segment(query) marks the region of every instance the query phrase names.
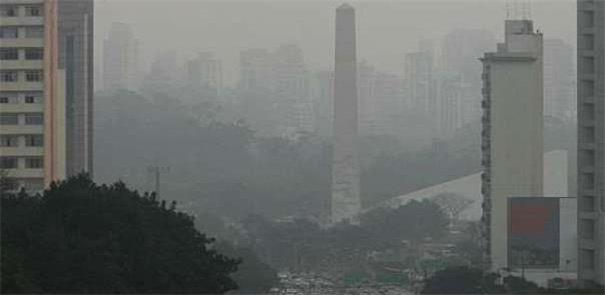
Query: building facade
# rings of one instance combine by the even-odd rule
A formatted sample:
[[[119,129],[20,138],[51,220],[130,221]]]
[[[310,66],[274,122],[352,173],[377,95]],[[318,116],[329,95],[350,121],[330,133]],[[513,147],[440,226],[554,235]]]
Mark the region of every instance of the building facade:
[[[578,277],[581,283],[594,282],[605,285],[605,152],[604,148],[605,130],[605,0],[577,0],[577,97],[578,145],[577,149],[578,203]]]
[[[482,139],[482,163],[483,167],[482,180],[484,238],[485,242],[485,269],[499,271],[508,267],[507,230],[508,225],[507,210],[509,197],[543,196],[543,99],[542,34],[534,32],[532,20],[506,20],[505,25],[505,42],[498,44],[497,52],[486,53],[481,60],[483,64]]]
[[[576,106],[575,95],[574,52],[573,47],[560,39],[546,39],[544,42],[544,82],[545,116],[559,120],[568,121],[573,121],[575,118],[575,112]]]
[[[127,89],[133,91],[138,89],[140,82],[139,42],[136,38],[132,30],[131,26],[125,23],[112,23],[109,33],[103,44],[103,73],[102,75],[103,89],[108,91],[112,90]]]
[[[10,179],[15,189],[22,187],[30,191],[39,191],[53,181],[82,172],[92,172],[93,72],[93,31],[94,17],[92,0],[40,0],[36,1],[4,0],[0,3],[0,148],[0,167],[4,177]]]
[[[336,8],[335,45],[334,107],[333,150],[331,215],[332,223],[344,222],[348,221],[353,223],[361,208],[360,191],[360,172],[357,148],[358,142],[358,111],[356,37],[355,11],[353,7],[348,4],[344,4]]]

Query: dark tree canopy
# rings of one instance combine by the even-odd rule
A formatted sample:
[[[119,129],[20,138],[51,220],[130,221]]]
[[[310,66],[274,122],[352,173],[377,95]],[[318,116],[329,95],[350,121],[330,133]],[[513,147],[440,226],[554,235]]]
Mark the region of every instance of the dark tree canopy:
[[[237,270],[239,260],[229,258],[208,247],[214,241],[195,229],[192,217],[174,210],[174,203],[168,206],[153,195],[141,195],[135,191],[130,190],[122,183],[98,186],[85,174],[54,184],[40,196],[8,195],[2,197],[2,293],[31,293],[36,292],[57,293],[223,293],[237,288],[235,281],[229,276]]]

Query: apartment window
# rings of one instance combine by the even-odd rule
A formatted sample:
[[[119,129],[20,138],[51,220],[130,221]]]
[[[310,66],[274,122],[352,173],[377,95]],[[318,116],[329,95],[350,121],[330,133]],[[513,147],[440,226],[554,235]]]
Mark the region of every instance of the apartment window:
[[[0,82],[16,82],[18,78],[18,72],[16,71],[0,71]]]
[[[25,50],[25,59],[28,60],[42,60],[43,58],[43,48],[28,48],[26,49]]]
[[[581,87],[583,88],[583,92],[582,94],[589,97],[594,96],[595,90],[595,85],[594,81],[588,80],[585,80],[581,81]]]
[[[596,269],[595,268],[595,251],[592,249],[581,249],[580,254],[580,264],[583,269],[592,270]]]
[[[588,127],[583,127],[581,130],[582,134],[581,135],[584,142],[589,143],[594,143],[595,141],[595,128],[591,126],[586,126]]]
[[[24,99],[25,103],[29,104],[38,103],[42,103],[42,97],[41,93],[29,92],[24,94]]]
[[[588,167],[594,167],[596,159],[595,158],[595,154],[594,150],[581,150],[579,151],[578,152],[580,157],[580,161],[581,165]]]
[[[581,180],[582,188],[585,189],[591,190],[595,188],[595,184],[594,175],[593,173],[582,173],[581,176]]]
[[[14,135],[0,135],[0,147],[17,147],[18,145],[18,136]]]
[[[590,28],[594,27],[594,12],[592,11],[583,11],[581,17],[581,22],[582,28]]]
[[[26,81],[31,82],[39,82],[43,80],[43,74],[41,70],[29,70],[25,72],[26,74]]]
[[[33,134],[31,135],[26,135],[25,138],[25,145],[28,147],[39,147],[43,146],[43,135],[37,134]]]
[[[0,114],[0,125],[18,125],[18,115],[14,113],[3,113],[5,114]]]
[[[25,16],[31,16],[33,17],[42,16],[42,7],[37,5],[38,6],[26,6],[25,9]]]
[[[17,15],[17,7],[12,5],[3,5],[1,6],[0,7],[0,17],[16,17]]]
[[[595,235],[595,224],[594,220],[590,219],[581,219],[580,222],[580,235],[582,239],[590,239],[590,240],[594,239]]]
[[[5,27],[0,27],[0,38],[18,38],[18,28],[16,27],[11,27],[7,26]]]
[[[594,74],[595,70],[595,64],[594,57],[589,57],[591,56],[587,57],[582,57],[581,59],[581,63],[582,73],[589,74]]]
[[[32,169],[39,169],[43,168],[43,158],[41,157],[27,157],[29,158],[25,158],[25,168]]]
[[[582,117],[589,121],[594,121],[595,117],[595,111],[594,104],[590,103],[584,103],[582,107]]]
[[[19,58],[18,49],[16,48],[1,48],[0,51],[0,60],[18,60]]]
[[[44,36],[44,28],[41,26],[27,26],[29,27],[25,27],[25,37],[28,38],[43,38]]]
[[[9,103],[9,98],[5,96],[1,96],[0,99],[0,104],[5,104]]]
[[[595,197],[593,196],[582,196],[580,200],[580,204],[579,205],[582,211],[587,212],[594,212],[595,210]]]
[[[18,162],[16,157],[0,157],[0,168],[5,169],[14,169],[18,168]]]
[[[25,124],[28,125],[43,125],[43,121],[44,121],[42,113],[33,113],[31,114],[26,114],[25,117]]]
[[[594,36],[592,35],[580,35],[580,49],[589,50],[594,50]]]

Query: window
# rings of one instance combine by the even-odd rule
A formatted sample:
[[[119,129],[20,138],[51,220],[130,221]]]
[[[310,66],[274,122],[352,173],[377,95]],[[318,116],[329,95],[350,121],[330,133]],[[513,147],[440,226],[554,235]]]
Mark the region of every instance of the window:
[[[0,114],[0,125],[18,125],[18,115],[13,113],[3,113],[5,114]]]
[[[17,7],[12,5],[3,5],[1,6],[0,7],[0,17],[16,17],[17,15]]]
[[[15,104],[19,102],[19,98],[17,93],[7,92],[4,92],[0,93],[0,103],[5,104],[9,104],[7,103],[14,104]]]
[[[25,72],[26,74],[26,81],[31,82],[39,82],[43,80],[43,75],[41,70],[29,70]]]
[[[25,37],[28,38],[43,38],[44,36],[44,28],[41,26],[27,26],[29,27],[25,27]]]
[[[581,249],[580,254],[580,264],[582,268],[582,269],[593,270],[595,269],[595,251],[592,249]]]
[[[581,179],[582,189],[591,190],[593,190],[595,187],[595,183],[594,174],[592,173],[582,173],[581,175]]]
[[[5,169],[16,169],[18,166],[17,158],[15,157],[0,157],[0,168]]]
[[[18,72],[16,71],[0,71],[0,82],[16,82],[18,78]]]
[[[26,114],[25,117],[25,124],[28,125],[43,125],[43,114],[41,113],[34,113],[30,114]]]
[[[25,59],[28,60],[42,60],[43,58],[43,48],[28,48],[26,49],[25,50]]]
[[[0,60],[18,60],[19,58],[18,49],[16,48],[1,48],[0,51]]]
[[[25,9],[25,16],[31,16],[33,17],[42,16],[42,7],[40,6],[26,6]]]
[[[595,197],[593,196],[582,196],[580,200],[581,202],[579,205],[582,211],[587,212],[594,212],[595,210]]]
[[[38,169],[43,168],[43,158],[41,157],[27,157],[29,158],[25,158],[25,168],[34,169]]]
[[[584,142],[589,143],[594,143],[596,139],[595,134],[595,128],[591,126],[586,126],[588,127],[582,127],[581,132],[581,138]]]
[[[0,38],[18,38],[18,28],[16,27],[11,27],[7,26],[5,27],[0,27]]]
[[[18,136],[14,135],[0,135],[0,147],[17,147],[18,145]]]
[[[43,135],[35,134],[31,134],[33,135],[26,135],[25,138],[25,145],[28,147],[39,147],[43,146]]]
[[[581,219],[580,222],[580,235],[582,239],[594,239],[595,235],[595,224],[594,220],[588,219]]]
[[[25,103],[29,104],[38,103],[42,103],[42,94],[40,93],[32,92],[28,92],[24,94],[24,99]]]

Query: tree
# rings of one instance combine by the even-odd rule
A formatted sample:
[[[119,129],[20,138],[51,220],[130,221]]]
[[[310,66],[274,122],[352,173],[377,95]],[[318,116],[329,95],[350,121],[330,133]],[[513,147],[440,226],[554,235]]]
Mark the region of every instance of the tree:
[[[23,195],[5,197],[2,201],[2,291],[10,293],[31,293],[35,292],[70,293],[223,293],[237,288],[237,284],[229,275],[235,272],[240,261],[223,255],[209,247],[214,240],[195,230],[192,217],[176,211],[174,204],[168,207],[165,201],[158,201],[154,194],[141,196],[138,192],[130,190],[121,182],[108,186],[95,184],[87,175],[81,175],[62,182],[54,183],[40,198]]]
[[[440,271],[438,271],[431,277],[427,279],[421,293],[424,294],[478,294],[503,293],[504,289],[502,287],[495,284],[496,278],[499,276],[492,274],[484,275],[480,269],[464,267],[451,267]]]
[[[457,194],[451,193],[442,193],[431,198],[446,212],[447,212],[453,223],[458,221],[461,213],[469,207],[474,201],[463,197]]]

